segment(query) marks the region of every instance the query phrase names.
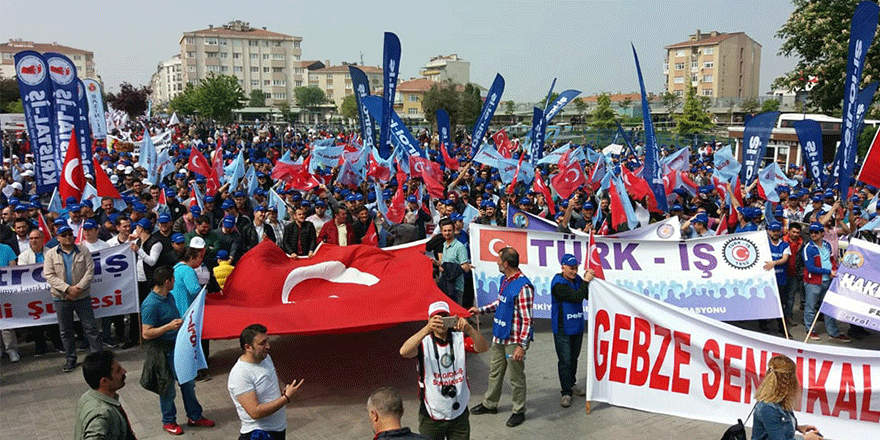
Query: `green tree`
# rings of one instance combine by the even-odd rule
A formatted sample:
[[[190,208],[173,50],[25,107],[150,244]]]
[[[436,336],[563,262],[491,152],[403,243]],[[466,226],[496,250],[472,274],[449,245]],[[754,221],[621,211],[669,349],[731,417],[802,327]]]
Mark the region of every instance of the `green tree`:
[[[713,124],[711,118],[703,107],[703,101],[696,96],[696,88],[690,87],[686,96],[681,115],[676,115],[676,132],[680,135],[686,135],[699,134],[711,128]]]
[[[821,1],[793,0],[794,10],[786,22],[777,32],[776,37],[785,40],[779,50],[780,55],[797,58],[798,62],[794,69],[774,81],[772,87],[793,90],[804,90],[811,79],[815,77],[815,82],[809,92],[808,98],[811,105],[826,113],[837,113],[841,112],[852,16],[858,3],[858,0],[825,0]],[[874,43],[868,50],[865,61],[861,87],[880,77],[880,45]]]
[[[127,82],[123,82],[120,87],[120,91],[116,94],[110,93],[108,96],[108,103],[114,108],[126,112],[130,118],[134,119],[139,116],[144,115],[148,107],[147,100],[152,91],[148,86],[142,86],[138,88]]]
[[[200,116],[224,122],[228,122],[232,120],[232,110],[243,108],[242,102],[247,100],[236,76],[218,75],[212,75],[201,80],[195,95],[195,103],[197,111]]]
[[[444,83],[435,84],[426,92],[421,104],[426,119],[432,124],[436,124],[436,111],[439,109],[445,109],[449,115],[450,121],[450,131],[455,132],[460,119],[460,93],[455,85],[450,82],[442,82]]]
[[[483,106],[483,102],[480,96],[480,91],[479,87],[473,84],[467,84],[461,94],[459,103],[460,107],[460,122],[465,126],[468,131],[471,131],[479,116]]]
[[[667,114],[671,117],[681,102],[680,96],[674,93],[670,92],[665,92],[661,97],[661,103],[665,108],[666,106]]]
[[[21,99],[17,80],[14,78],[0,78],[0,113],[19,113],[22,111],[12,111],[13,108],[19,108],[21,105]]]
[[[865,158],[875,135],[878,129],[878,127],[865,126],[864,128],[858,137],[858,147],[857,154],[859,158]]]
[[[514,120],[515,106],[515,105],[514,101],[506,101],[505,104],[505,115],[508,116],[508,119],[512,124]]]
[[[627,97],[623,99],[618,103],[618,106],[621,110],[623,113],[627,113],[626,111],[632,104],[632,99],[629,97]]]
[[[296,87],[294,90],[294,94],[298,107],[314,110],[326,102],[326,97],[323,90],[315,86],[304,87]]]
[[[769,111],[778,111],[780,106],[779,100],[771,99],[770,100],[766,100],[762,103],[760,111],[761,113]]]
[[[604,129],[616,127],[617,115],[611,108],[611,104],[610,95],[603,93],[597,97],[597,106],[593,113],[591,125],[593,128]]]
[[[755,113],[759,109],[760,105],[757,99],[750,97],[743,101],[740,107],[743,113],[750,114]]]
[[[340,113],[343,117],[351,119],[358,119],[358,112],[356,96],[353,94],[345,97],[342,102],[340,108]]]
[[[265,107],[266,103],[265,102],[265,95],[261,89],[253,89],[250,93],[250,97],[248,105],[250,107]]]
[[[187,83],[182,93],[179,94],[172,99],[169,104],[171,110],[183,115],[195,115],[197,111],[197,102],[196,94],[198,93],[196,87],[191,83]]]
[[[284,121],[289,122],[294,121],[294,114],[291,110],[289,101],[285,101],[279,104],[279,110],[281,114]]]

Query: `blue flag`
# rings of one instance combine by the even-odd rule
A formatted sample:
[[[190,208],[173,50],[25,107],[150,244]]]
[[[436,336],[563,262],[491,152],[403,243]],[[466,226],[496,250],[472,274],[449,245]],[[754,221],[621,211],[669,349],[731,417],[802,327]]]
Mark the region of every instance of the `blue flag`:
[[[147,170],[147,179],[153,184],[159,184],[158,173],[158,154],[151,138],[148,128],[145,125],[143,138],[140,149],[139,156],[139,163]]]
[[[309,162],[309,173],[316,174],[316,170],[318,166],[333,168],[337,167],[345,147],[344,145],[334,145],[334,141],[332,139],[325,141],[320,141],[313,143],[311,153],[311,159]]]
[[[546,98],[545,101],[544,110],[545,112],[548,108],[550,104],[550,100],[552,96],[553,90],[554,90],[557,79],[558,78],[554,78],[552,82]]]
[[[645,87],[638,57],[634,45],[631,44],[637,71],[640,88],[642,105],[643,120],[645,135],[645,159],[643,175],[656,199],[658,208],[664,212],[668,211],[667,200],[663,180],[663,168],[660,163],[659,153]],[[635,152],[628,140],[624,133],[625,138],[631,150]]]
[[[377,182],[373,182],[373,187],[376,198],[376,207],[383,215],[387,215],[388,208],[384,202],[384,198],[382,194],[382,190],[381,185]]]
[[[744,149],[743,158],[743,166],[740,173],[741,183],[747,186],[751,184],[757,176],[757,173],[763,162],[767,144],[774,125],[780,112],[776,111],[762,113],[750,119],[746,124],[743,133],[743,145]]]
[[[247,193],[252,196],[259,185],[256,174],[255,167],[251,166],[246,173]]]
[[[63,208],[60,196],[58,192],[58,187],[56,186],[53,190],[47,209],[51,212],[61,213],[64,208]]]
[[[270,188],[268,200],[268,206],[276,208],[278,213],[278,219],[281,221],[286,221],[288,216],[288,212],[286,204],[283,200],[274,189]]]
[[[85,174],[95,175],[93,159],[92,141],[93,139],[88,117],[88,103],[85,85],[82,80],[77,78],[77,103],[79,114],[75,129],[77,133],[77,138]]]
[[[169,148],[167,148],[157,155],[157,163],[156,167],[158,175],[158,179],[161,181],[166,176],[175,172],[176,168],[172,158],[169,152]]]
[[[368,79],[362,70],[354,66],[349,66],[349,71],[356,100],[363,143],[364,148],[371,149],[375,147],[375,127],[371,116],[362,100],[365,96],[370,96],[370,87]]]
[[[735,183],[736,177],[740,173],[742,166],[733,155],[731,147],[729,145],[723,147],[715,152],[713,161],[715,168],[714,175],[727,182],[732,184]],[[687,152],[687,149],[682,148],[679,152]],[[687,165],[687,158],[685,155],[684,162]]]
[[[43,194],[51,192],[57,188],[60,181],[60,170],[57,147],[54,141],[53,131],[56,124],[55,119],[54,100],[52,96],[52,88],[48,73],[48,65],[40,53],[33,51],[22,51],[15,54],[14,58],[16,73],[26,125],[31,146],[31,151],[34,155],[36,190],[37,194]]]
[[[544,112],[536,106],[533,110],[533,120],[532,129],[530,134],[531,146],[530,162],[533,164],[540,160],[543,154],[544,144],[544,138],[546,130],[547,121],[544,117]]]
[[[556,100],[544,112],[544,117],[548,124],[562,109],[566,105],[574,100],[581,92],[577,90],[569,89],[571,90],[566,90],[559,94]]]
[[[504,78],[500,74],[496,74],[492,85],[487,93],[486,98],[479,117],[474,126],[472,134],[471,152],[470,157],[475,155],[488,129],[490,123],[499,104],[504,90],[505,84]]]
[[[442,109],[438,109],[436,112],[436,117],[438,129],[440,145],[440,148],[445,148],[449,157],[454,157],[450,136],[450,125],[449,116],[446,110]]]
[[[55,53],[45,53],[44,57],[49,69],[47,73],[51,83],[55,114],[53,132],[55,155],[56,169],[61,170],[64,164],[63,163],[72,134],[76,129],[80,119],[77,73],[75,66],[68,57]],[[84,139],[79,144],[87,144]]]
[[[393,110],[393,106],[398,79],[401,50],[399,38],[393,33],[387,31],[384,36],[383,71],[383,92],[381,112],[381,123],[380,140],[378,148],[380,157],[387,160],[391,155],[391,147],[389,143]]]
[[[182,318],[184,322],[177,332],[174,350],[174,369],[179,383],[183,384],[194,380],[199,370],[208,368],[201,344],[206,292],[206,286],[201,291],[190,305]]]
[[[424,158],[427,157],[417,141],[395,112],[391,109],[390,121],[387,132],[388,132],[391,145],[400,150],[400,153],[407,157],[413,155]],[[382,107],[382,99],[376,96],[367,96],[362,100],[365,104],[371,114],[375,117],[381,115]],[[384,159],[389,159],[391,155],[389,151],[389,155],[381,158]]]
[[[854,132],[858,135],[862,131],[866,111],[870,106],[877,89],[879,83],[875,81],[870,84],[860,91],[857,98],[856,113],[856,128]],[[841,147],[837,152],[832,173],[833,180],[838,178],[842,164],[843,164],[842,153],[844,151]],[[849,156],[847,159],[851,164],[854,163],[858,147],[849,149]]]
[[[506,227],[511,228],[526,229],[538,231],[558,232],[557,224],[548,220],[519,209],[513,206],[508,206],[507,215],[507,222]]]
[[[806,166],[812,179],[822,186],[823,172],[822,174],[823,154],[822,129],[821,125],[816,121],[808,119],[800,121],[796,121],[792,124],[796,132],[802,153],[803,157],[803,162]]]
[[[841,132],[841,141],[838,152],[839,163],[838,168],[838,187],[840,194],[847,195],[854,170],[855,152],[858,145],[858,127],[860,123],[858,119],[859,106],[857,102],[860,83],[867,53],[872,43],[878,24],[878,15],[880,8],[877,3],[865,0],[859,3],[852,18],[851,29],[844,89],[843,110]]]
[[[227,177],[227,181],[229,184],[229,191],[232,192],[237,189],[241,179],[245,176],[245,171],[244,150],[240,150],[235,160],[229,165],[224,168],[224,173]]]

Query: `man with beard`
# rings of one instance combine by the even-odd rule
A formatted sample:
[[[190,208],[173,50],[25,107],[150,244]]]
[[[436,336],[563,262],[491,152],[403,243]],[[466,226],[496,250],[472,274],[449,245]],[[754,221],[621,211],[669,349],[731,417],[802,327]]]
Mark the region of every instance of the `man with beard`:
[[[119,401],[118,390],[125,386],[126,370],[118,363],[113,352],[109,351],[99,351],[86,356],[82,366],[84,379],[91,389],[83,394],[78,402],[76,410],[76,421],[74,438],[78,440],[95,439],[127,440],[135,438],[132,428],[126,413]]]

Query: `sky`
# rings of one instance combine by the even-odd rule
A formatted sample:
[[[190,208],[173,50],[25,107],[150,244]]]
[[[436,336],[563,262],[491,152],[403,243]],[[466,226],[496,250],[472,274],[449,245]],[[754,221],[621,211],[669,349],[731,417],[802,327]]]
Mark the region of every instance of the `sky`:
[[[147,86],[159,63],[178,53],[181,34],[238,20],[276,32],[302,37],[302,59],[329,60],[333,66],[345,61],[377,66],[382,63],[384,31],[396,32],[402,44],[401,79],[418,77],[420,69],[431,56],[457,54],[471,63],[470,80],[488,88],[497,72],[507,80],[503,99],[530,103],[544,98],[553,79],[557,77],[557,90],[576,89],[587,95],[603,92],[622,93],[639,91],[630,42],[638,51],[648,93],[664,90],[662,67],[664,46],[687,40],[695,31],[743,32],[762,45],[760,80],[761,94],[769,92],[772,80],[795,67],[797,60],[777,55],[782,41],[774,36],[794,8],[789,0],[742,1],[738,0],[590,1],[521,2],[483,1],[277,1],[241,2],[218,0],[209,2],[188,0],[149,2],[129,2],[0,0],[0,42],[15,39],[60,44],[94,52],[96,70],[108,91],[118,91],[121,82]]]

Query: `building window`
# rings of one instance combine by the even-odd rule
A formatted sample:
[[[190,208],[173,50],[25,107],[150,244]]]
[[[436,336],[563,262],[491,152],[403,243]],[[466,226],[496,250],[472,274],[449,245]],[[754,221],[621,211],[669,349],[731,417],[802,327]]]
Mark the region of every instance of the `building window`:
[[[263,73],[268,73],[270,72],[270,68],[268,67],[263,67]]]
[[[229,67],[227,66],[220,66],[220,71],[223,72],[227,72],[229,71]]]
[[[295,73],[298,74],[302,74],[304,71],[304,69],[302,68],[295,68]]]
[[[274,47],[280,47],[282,44],[282,42],[280,41],[274,41],[273,44]]]
[[[713,68],[714,66],[714,62],[712,61],[705,61],[703,65],[704,68]]]
[[[8,53],[3,53],[3,59],[12,59],[14,58],[14,54],[10,52],[6,52]]]
[[[250,53],[249,56],[250,60],[258,60],[259,58],[259,54],[255,53]]]
[[[227,59],[229,54],[226,52],[220,52],[220,58],[226,59],[226,57]]]
[[[265,60],[269,60],[270,56],[270,54],[263,54],[262,59]]]
[[[259,73],[259,67],[255,66],[251,66],[250,68],[250,72],[253,73]]]
[[[218,52],[207,52],[206,55],[207,58],[218,58]]]
[[[272,98],[271,93],[264,93],[264,98],[266,99],[270,99]]]
[[[283,69],[285,68],[279,67],[273,67],[272,69],[273,73],[283,73]]]
[[[669,69],[669,64],[668,62],[664,62],[663,65],[663,69],[664,71],[668,71]]]
[[[284,79],[280,80],[274,80],[273,82],[273,86],[286,86],[286,80],[282,80]]]
[[[703,89],[702,91],[702,95],[705,96],[712,96],[712,89]]]
[[[264,86],[269,86],[271,85],[271,81],[269,80],[264,80],[263,83]]]
[[[294,55],[294,60],[296,61],[300,61],[301,59],[302,58],[298,55]]]
[[[188,51],[187,54],[187,58],[194,58],[195,56],[195,52],[193,51]]]
[[[411,95],[408,97],[408,101],[411,102],[418,102],[419,100],[418,96],[416,95]]]
[[[693,69],[697,69],[698,67],[698,61],[692,61],[691,64],[691,68]]]
[[[233,53],[233,59],[240,59],[242,54],[240,52],[237,52]]]
[[[219,72],[220,70],[220,66],[212,65],[208,65],[210,66],[206,66],[206,71],[211,72]]]
[[[333,78],[332,74],[329,73],[325,75],[325,78],[332,81],[332,77]]]
[[[269,47],[269,41],[264,41],[264,47]]]
[[[714,48],[712,47],[707,47],[703,49],[703,54],[708,55],[710,55],[714,53]]]
[[[419,109],[417,108],[409,108],[408,110],[408,114],[411,115],[418,115],[419,113]]]
[[[205,45],[217,45],[217,39],[213,38],[206,38],[205,41]]]
[[[194,72],[196,71],[196,67],[193,65],[189,65],[188,68],[188,72]]]
[[[293,45],[295,49],[296,48],[300,48],[301,46],[300,47],[301,42],[299,41],[294,41]]]
[[[677,84],[683,84],[684,82],[684,77],[679,77],[681,76],[674,78],[674,83]]]
[[[295,83],[295,87],[302,87],[303,83],[303,81],[301,80],[296,80]]]
[[[227,40],[225,39],[218,39],[218,44],[226,46],[227,44]]]
[[[243,71],[243,70],[242,66],[234,66],[234,72],[239,73]]]
[[[259,41],[252,40],[248,40],[250,41],[248,42],[250,47],[258,47],[259,45]]]
[[[251,80],[251,86],[254,87],[259,87],[259,80]]]
[[[709,74],[711,75],[703,75],[702,81],[705,82],[709,83],[713,82],[713,75]]]
[[[80,60],[82,59],[81,55],[74,55],[73,58],[73,60]]]
[[[274,93],[273,95],[273,99],[284,100],[286,100],[286,93]]]
[[[286,58],[284,54],[283,53],[281,54],[273,54],[272,57],[273,60],[285,60]]]
[[[684,63],[675,63],[675,70],[684,70]]]
[[[679,57],[684,57],[685,55],[685,50],[681,49],[680,49],[676,51],[676,56]]]
[[[186,44],[193,44],[194,42],[194,38],[192,37],[186,37]]]

